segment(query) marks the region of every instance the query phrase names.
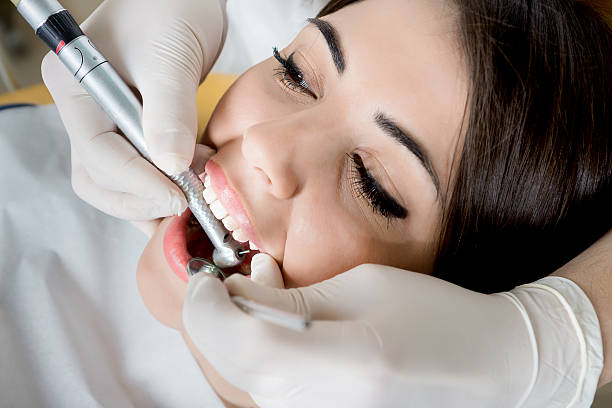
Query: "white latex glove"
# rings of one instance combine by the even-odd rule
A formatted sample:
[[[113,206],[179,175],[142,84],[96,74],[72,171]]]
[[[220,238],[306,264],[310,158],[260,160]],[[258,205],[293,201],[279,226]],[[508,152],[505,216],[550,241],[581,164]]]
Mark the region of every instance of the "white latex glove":
[[[221,51],[225,36],[225,0],[178,1],[174,0],[106,0],[82,25],[83,30],[111,63],[126,82],[140,93],[143,103],[143,127],[148,149],[155,164],[170,174],[181,173],[193,160],[197,129],[196,91]],[[186,208],[187,203],[180,189],[142,157],[117,131],[116,127],[61,63],[54,53],[49,53],[42,62],[43,78],[55,101],[70,138],[73,188],[84,201],[113,216],[134,221],[149,220],[178,213]],[[206,156],[211,153],[201,146],[199,154]]]
[[[264,253],[259,253],[254,255],[251,261],[251,280],[257,283],[268,287],[281,289],[284,288],[284,282],[281,271],[273,257]]]
[[[403,406],[428,407],[590,407],[603,365],[603,357],[599,324],[591,303],[579,287],[565,278],[549,277],[501,294],[485,295],[469,291],[433,277],[378,265],[362,265],[326,281],[305,288],[284,290],[266,287],[236,274],[222,283],[201,273],[190,280],[183,310],[185,327],[194,343],[224,378],[251,395],[261,407],[369,407]],[[261,322],[241,312],[229,299],[228,292],[288,311],[311,313],[312,327],[302,333]],[[276,266],[276,272],[268,270],[263,275],[281,274]]]

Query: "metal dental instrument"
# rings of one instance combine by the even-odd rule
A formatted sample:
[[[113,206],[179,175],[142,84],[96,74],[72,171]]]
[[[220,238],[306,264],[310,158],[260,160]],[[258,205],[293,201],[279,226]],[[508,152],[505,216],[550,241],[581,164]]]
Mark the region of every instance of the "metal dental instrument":
[[[91,41],[82,31],[72,16],[55,0],[10,0],[17,6],[17,10],[33,28],[37,36],[47,44],[79,82],[123,132],[126,137],[144,158],[153,164],[146,146],[142,125],[142,105],[108,61],[95,47]],[[213,262],[223,269],[241,264],[249,250],[242,247],[242,244],[235,240],[220,221],[216,219],[203,198],[203,183],[193,169],[189,168],[185,171],[177,175],[166,174],[183,192],[188,202],[189,207],[215,248],[213,255]]]
[[[248,314],[256,318],[276,325],[282,327],[299,331],[306,330],[309,326],[311,321],[308,315],[301,315],[284,311],[257,303],[239,296],[232,296],[231,301],[243,311]],[[196,257],[191,259],[187,264],[187,271],[190,277],[198,273],[203,272],[208,273],[222,280],[226,277],[222,270],[206,259]]]

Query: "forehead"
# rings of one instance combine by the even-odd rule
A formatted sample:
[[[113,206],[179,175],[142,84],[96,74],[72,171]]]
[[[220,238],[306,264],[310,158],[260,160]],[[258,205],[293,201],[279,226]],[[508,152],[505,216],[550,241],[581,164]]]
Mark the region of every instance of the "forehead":
[[[348,97],[361,102],[357,108],[366,111],[382,110],[389,113],[404,127],[414,134],[427,151],[440,178],[443,189],[448,182],[448,174],[463,119],[467,95],[467,75],[459,46],[457,22],[457,12],[448,1],[436,0],[365,0],[346,7],[324,18],[336,27],[346,60],[346,71],[338,81],[339,86],[344,86]],[[312,35],[318,35],[316,28],[311,27]]]

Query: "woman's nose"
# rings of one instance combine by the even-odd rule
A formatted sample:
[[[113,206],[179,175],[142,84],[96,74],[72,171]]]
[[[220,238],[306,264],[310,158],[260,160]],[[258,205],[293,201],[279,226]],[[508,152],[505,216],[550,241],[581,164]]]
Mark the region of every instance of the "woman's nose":
[[[299,152],[300,144],[299,139],[305,136],[296,133],[291,126],[284,126],[278,123],[266,122],[249,127],[243,132],[242,153],[248,163],[259,171],[264,179],[268,183],[271,194],[280,199],[288,199],[294,195],[300,186],[299,159],[297,154],[303,154],[307,152]]]

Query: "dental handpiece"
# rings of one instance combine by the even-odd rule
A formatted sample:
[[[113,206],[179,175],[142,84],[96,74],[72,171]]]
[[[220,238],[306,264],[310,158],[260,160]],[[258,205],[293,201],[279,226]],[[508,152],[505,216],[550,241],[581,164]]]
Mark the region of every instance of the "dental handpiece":
[[[32,27],[39,38],[45,42],[80,83],[121,130],[129,141],[145,159],[154,165],[146,147],[142,124],[142,105],[108,61],[96,48],[91,41],[82,31],[72,16],[55,0],[11,0],[17,7],[18,11]],[[192,213],[201,225],[214,247],[213,262],[222,269],[241,264],[249,250],[242,247],[241,243],[235,240],[224,226],[213,214],[203,198],[204,185],[193,169],[189,168],[176,176],[163,173],[168,177],[183,191]]]

